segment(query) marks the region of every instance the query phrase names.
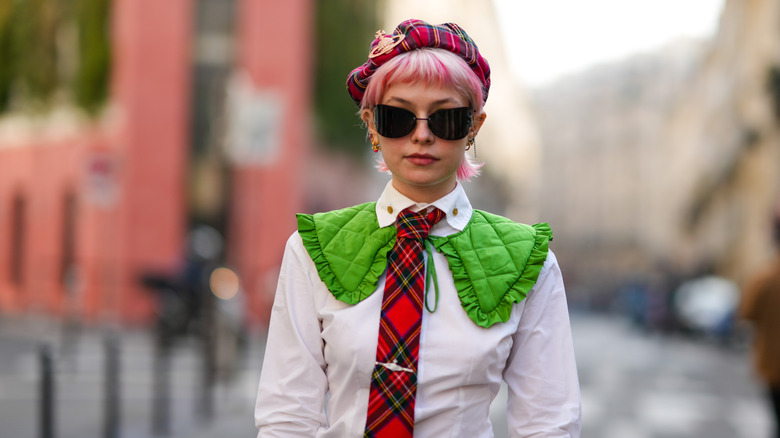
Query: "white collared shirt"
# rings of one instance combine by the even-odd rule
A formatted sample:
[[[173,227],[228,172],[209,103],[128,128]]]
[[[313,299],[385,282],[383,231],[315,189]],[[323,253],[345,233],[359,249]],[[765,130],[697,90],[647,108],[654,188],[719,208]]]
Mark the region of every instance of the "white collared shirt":
[[[380,227],[384,227],[394,225],[398,214],[404,209],[409,208],[413,211],[417,212],[432,206],[442,210],[446,215],[441,222],[433,226],[430,231],[430,235],[445,236],[463,230],[471,218],[473,210],[464,190],[459,182],[455,189],[445,196],[430,204],[414,202],[399,192],[392,186],[392,182],[389,182],[376,204],[377,221]]]
[[[509,321],[484,328],[477,326],[462,308],[445,255],[433,251],[439,290],[438,306],[433,313],[424,310],[420,337],[417,395],[415,405],[415,437],[492,437],[489,407],[504,380],[509,390],[507,417],[511,437],[579,437],[581,417],[580,395],[563,281],[555,256],[550,252],[535,286],[521,303],[514,305]],[[288,240],[272,312],[255,413],[260,437],[362,437],[366,421],[371,375],[374,368],[381,306],[385,281],[383,273],[374,294],[353,306],[336,300],[319,278],[316,268],[296,231]],[[388,184],[377,203],[377,219],[381,227],[393,225],[397,214],[405,208],[419,211],[433,205],[448,214],[430,230],[432,235],[445,236],[464,229],[474,211],[460,184],[448,195],[430,204],[414,203]]]

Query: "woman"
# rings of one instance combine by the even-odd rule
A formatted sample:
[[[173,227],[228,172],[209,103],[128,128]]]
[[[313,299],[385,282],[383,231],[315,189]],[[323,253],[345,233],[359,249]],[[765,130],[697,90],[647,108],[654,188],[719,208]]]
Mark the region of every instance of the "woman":
[[[273,308],[255,415],[259,436],[344,437],[492,437],[489,408],[503,381],[509,386],[507,417],[512,436],[579,437],[581,408],[563,281],[556,261],[547,246],[552,234],[546,224],[529,226],[473,209],[459,181],[476,175],[479,169],[466,155],[486,118],[483,108],[490,84],[488,65],[469,36],[454,23],[433,26],[418,20],[406,20],[390,36],[378,31],[366,63],[350,73],[347,86],[351,97],[359,105],[374,151],[383,154],[380,167],[389,171],[392,177],[378,201],[332,212],[298,216],[299,230],[288,240]]]

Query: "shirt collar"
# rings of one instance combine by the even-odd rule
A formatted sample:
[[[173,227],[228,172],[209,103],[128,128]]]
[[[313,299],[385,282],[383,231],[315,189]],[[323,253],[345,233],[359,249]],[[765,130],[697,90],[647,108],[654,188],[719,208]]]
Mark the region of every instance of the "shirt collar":
[[[407,207],[416,212],[423,210],[430,206],[434,206],[446,213],[445,219],[450,226],[458,231],[462,231],[468,223],[473,213],[473,209],[461,184],[457,182],[455,189],[443,197],[431,203],[418,203],[401,194],[389,181],[376,204],[377,219],[380,227],[385,227],[395,223],[397,215]]]

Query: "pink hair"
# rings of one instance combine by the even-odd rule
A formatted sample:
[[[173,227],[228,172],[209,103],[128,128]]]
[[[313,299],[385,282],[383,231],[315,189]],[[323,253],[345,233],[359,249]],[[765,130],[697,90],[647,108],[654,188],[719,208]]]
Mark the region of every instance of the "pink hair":
[[[372,108],[381,101],[390,84],[397,82],[404,83],[423,81],[427,86],[436,85],[453,88],[466,98],[474,112],[481,113],[484,103],[482,98],[485,94],[482,84],[476,74],[471,70],[463,59],[446,50],[433,48],[424,48],[406,52],[395,57],[378,68],[371,78],[367,87],[361,103],[361,109]],[[473,177],[477,177],[483,164],[475,162],[466,152],[464,158],[457,170],[456,175],[457,179],[469,181]],[[379,160],[377,168],[381,171],[385,172],[389,171],[383,160]]]

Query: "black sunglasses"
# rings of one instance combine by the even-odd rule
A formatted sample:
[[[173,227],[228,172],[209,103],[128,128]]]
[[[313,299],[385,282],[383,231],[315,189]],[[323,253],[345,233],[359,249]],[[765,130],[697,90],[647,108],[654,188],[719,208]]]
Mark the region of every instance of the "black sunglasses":
[[[412,133],[418,120],[427,120],[429,128],[434,135],[444,140],[458,140],[467,136],[472,123],[472,110],[468,107],[463,107],[439,110],[425,118],[419,118],[413,113],[405,109],[386,105],[377,105],[374,109],[374,119],[377,132],[382,136],[389,138],[400,138]]]

